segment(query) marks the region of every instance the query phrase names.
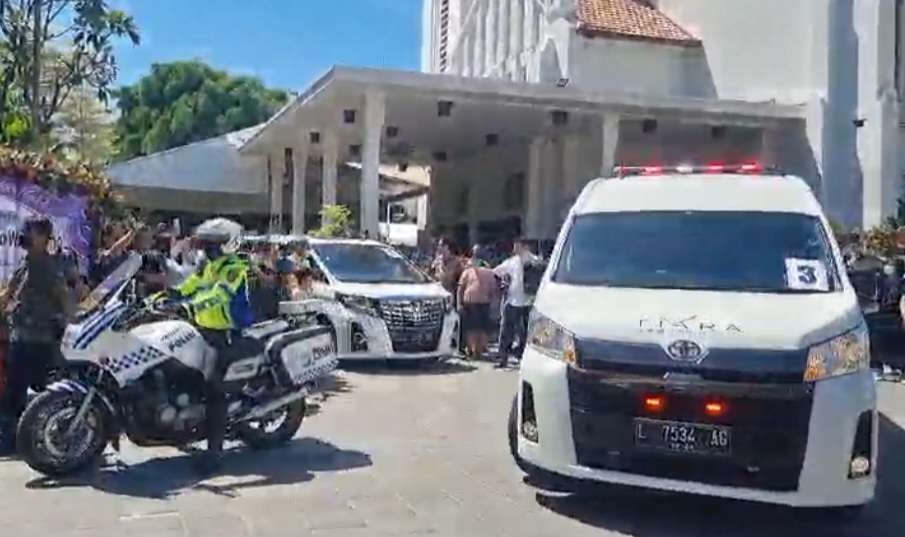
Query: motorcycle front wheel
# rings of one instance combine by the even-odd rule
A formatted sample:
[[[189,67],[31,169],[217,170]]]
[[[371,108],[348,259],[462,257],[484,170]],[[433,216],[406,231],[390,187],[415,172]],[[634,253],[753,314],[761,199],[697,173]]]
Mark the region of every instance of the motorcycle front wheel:
[[[306,411],[306,402],[303,398],[256,420],[242,422],[236,425],[236,433],[244,443],[254,449],[265,449],[272,448],[290,441],[301,427]]]
[[[29,467],[50,477],[59,477],[75,473],[96,461],[102,454],[107,444],[107,437],[103,415],[96,403],[92,403],[84,417],[83,422],[70,433],[69,428],[83,401],[83,397],[71,393],[51,392],[43,392],[30,403],[19,421],[17,432],[17,450]]]

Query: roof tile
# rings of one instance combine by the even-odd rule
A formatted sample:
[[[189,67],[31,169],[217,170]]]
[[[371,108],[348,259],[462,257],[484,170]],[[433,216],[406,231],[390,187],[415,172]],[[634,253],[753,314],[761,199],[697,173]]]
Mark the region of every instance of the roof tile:
[[[700,46],[700,41],[665,15],[643,0],[577,0],[577,15],[580,32],[586,35],[609,36],[666,42],[688,46]]]

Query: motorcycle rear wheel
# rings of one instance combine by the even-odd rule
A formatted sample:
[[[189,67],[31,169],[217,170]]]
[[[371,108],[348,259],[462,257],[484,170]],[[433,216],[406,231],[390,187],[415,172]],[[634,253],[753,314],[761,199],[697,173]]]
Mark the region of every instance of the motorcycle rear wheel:
[[[303,398],[274,412],[262,419],[236,424],[237,435],[245,444],[254,449],[269,449],[289,442],[295,435],[301,427],[306,411],[306,402]],[[276,423],[275,427],[268,427]]]
[[[59,477],[72,474],[81,470],[93,463],[101,456],[108,442],[108,437],[102,412],[95,402],[90,406],[81,427],[69,438],[64,432],[77,413],[84,398],[74,394],[57,392],[43,392],[30,403],[19,421],[17,433],[17,450],[29,467],[50,477]]]

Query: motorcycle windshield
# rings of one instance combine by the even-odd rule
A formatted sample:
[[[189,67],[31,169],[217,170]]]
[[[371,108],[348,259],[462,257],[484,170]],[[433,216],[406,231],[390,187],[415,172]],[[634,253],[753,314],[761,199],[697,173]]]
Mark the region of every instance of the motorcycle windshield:
[[[79,304],[77,313],[79,318],[84,318],[90,315],[96,311],[98,307],[110,300],[123,286],[127,282],[137,274],[141,267],[142,263],[141,255],[133,253],[118,267],[111,273]]]

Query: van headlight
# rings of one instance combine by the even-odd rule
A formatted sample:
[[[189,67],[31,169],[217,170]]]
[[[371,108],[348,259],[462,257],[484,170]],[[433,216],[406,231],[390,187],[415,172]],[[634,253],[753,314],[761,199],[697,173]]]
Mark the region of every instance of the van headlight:
[[[374,299],[356,295],[348,295],[338,293],[336,296],[337,301],[341,303],[344,306],[356,312],[378,317],[376,302]]]
[[[530,316],[527,338],[527,344],[534,349],[550,357],[571,365],[576,363],[577,356],[574,335],[548,318],[534,310]]]
[[[869,335],[866,325],[862,323],[860,326],[846,333],[820,344],[810,348],[808,355],[804,377],[804,381],[809,382],[850,374],[868,368],[870,364]]]

